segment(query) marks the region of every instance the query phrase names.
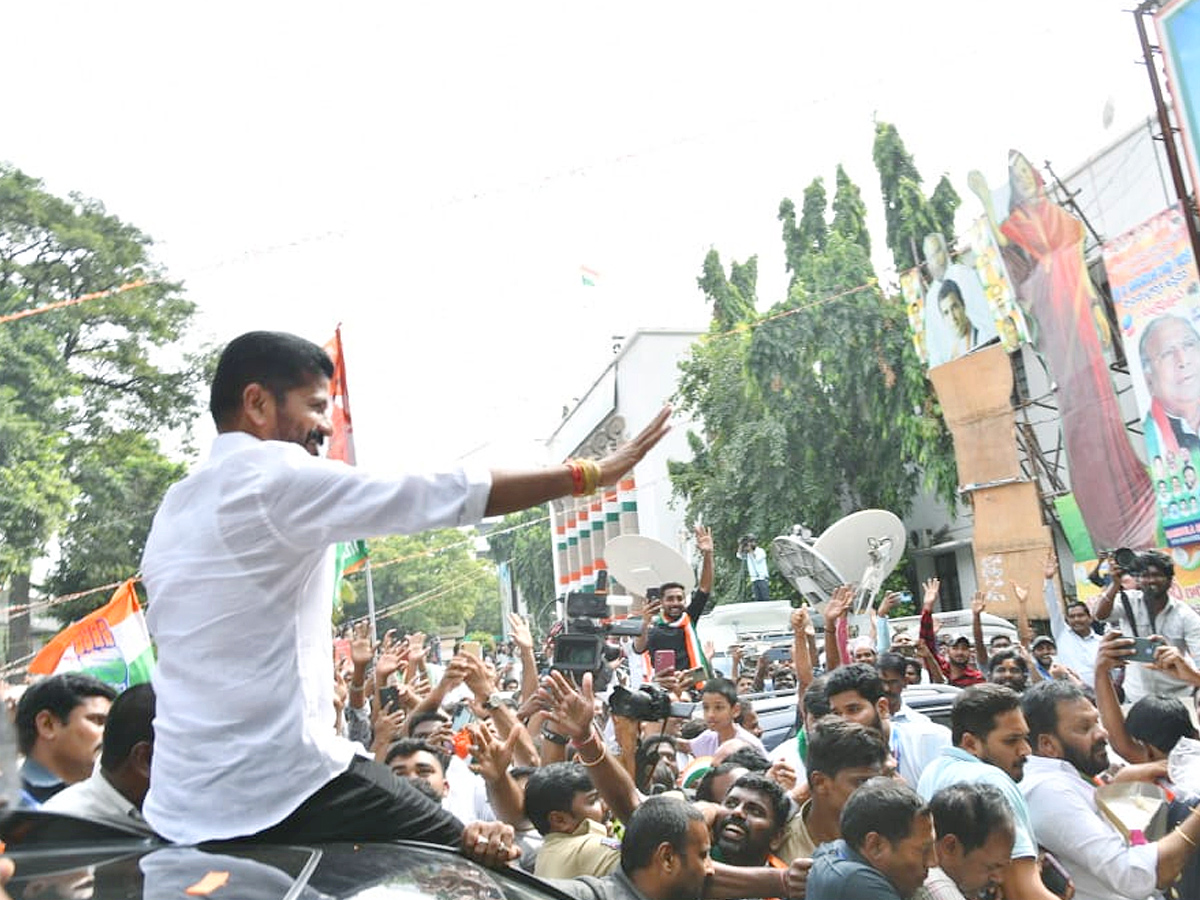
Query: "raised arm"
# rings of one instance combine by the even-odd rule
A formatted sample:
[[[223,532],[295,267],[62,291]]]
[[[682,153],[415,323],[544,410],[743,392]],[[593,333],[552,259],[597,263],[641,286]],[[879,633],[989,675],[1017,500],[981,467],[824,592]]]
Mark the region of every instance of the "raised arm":
[[[1035,634],[1030,623],[1028,612],[1028,606],[1029,592],[1028,587],[1019,585],[1014,582],[1009,583],[1017,603],[1017,623],[1019,640],[1026,648],[1031,647]]]
[[[588,769],[594,785],[615,816],[625,823],[643,799],[630,775],[608,751],[594,724],[593,678],[589,672],[583,676],[581,689],[577,691],[560,672],[552,671],[541,688],[546,701],[548,718],[559,732],[570,737],[579,755],[580,762]]]
[[[813,680],[813,662],[809,651],[808,636],[807,632],[811,625],[808,607],[804,606],[792,611],[790,621],[792,632],[792,651],[797,681],[797,693],[799,699]]]
[[[648,637],[655,617],[661,612],[661,601],[656,599],[651,601],[644,601],[642,609],[642,632],[633,638],[633,650],[637,653],[644,653],[647,648]]]
[[[695,528],[695,540],[702,557],[701,568],[698,584],[698,589],[708,594],[712,592],[714,567],[713,563],[714,553],[711,529],[697,524]]]
[[[937,603],[940,593],[940,579],[935,577],[926,580],[923,586],[922,609],[919,628],[919,641],[926,649],[928,655],[921,654],[932,679],[934,674],[930,661],[935,663],[942,677],[936,679],[938,683],[944,682],[950,666],[939,653],[933,619],[933,607]]]
[[[521,691],[521,700],[525,701],[534,696],[538,687],[538,674],[533,639],[528,623],[516,613],[509,613],[510,635],[518,647],[522,668]]]
[[[1133,651],[1133,640],[1111,630],[1103,636],[1095,661],[1095,676],[1094,687],[1097,706],[1104,729],[1108,732],[1110,745],[1115,752],[1129,763],[1140,763],[1149,761],[1149,754],[1145,744],[1129,735],[1125,720],[1111,675],[1113,668],[1125,667],[1127,658]]]
[[[838,623],[846,614],[853,599],[853,588],[849,585],[842,585],[834,590],[825,608],[824,615],[825,669],[828,673],[841,665],[843,661],[837,638]]]
[[[988,664],[990,659],[987,646],[984,639],[982,616],[986,609],[986,596],[981,592],[976,592],[973,597],[971,606],[972,616],[973,635],[977,659],[982,670],[987,671]]]
[[[583,473],[568,466],[554,466],[543,469],[518,471],[492,470],[492,483],[485,510],[485,516],[498,516],[536,506],[558,498],[581,493],[579,479],[587,486],[589,466],[598,466],[593,487],[613,485],[650,451],[669,430],[668,420],[672,412],[671,406],[665,406],[643,431],[610,454],[597,461],[583,461]]]

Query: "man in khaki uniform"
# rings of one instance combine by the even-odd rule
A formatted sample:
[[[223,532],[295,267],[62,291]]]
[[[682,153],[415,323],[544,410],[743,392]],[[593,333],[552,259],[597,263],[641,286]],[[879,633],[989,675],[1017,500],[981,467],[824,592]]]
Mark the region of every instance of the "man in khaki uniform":
[[[535,863],[535,874],[542,878],[572,878],[584,875],[601,877],[616,870],[620,862],[620,842],[609,837],[607,827],[608,811],[584,766],[578,763],[556,763],[540,768],[530,775],[525,792],[526,815],[545,838]]]

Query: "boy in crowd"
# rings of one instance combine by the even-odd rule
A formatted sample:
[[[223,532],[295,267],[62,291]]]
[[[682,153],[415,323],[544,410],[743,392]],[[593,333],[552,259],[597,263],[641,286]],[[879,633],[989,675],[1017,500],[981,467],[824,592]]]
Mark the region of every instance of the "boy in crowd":
[[[734,683],[722,678],[713,678],[706,681],[702,696],[702,708],[707,729],[690,742],[690,751],[693,757],[711,756],[721,744],[736,738],[755,748],[765,756],[765,748],[757,737],[735,722],[741,711]]]

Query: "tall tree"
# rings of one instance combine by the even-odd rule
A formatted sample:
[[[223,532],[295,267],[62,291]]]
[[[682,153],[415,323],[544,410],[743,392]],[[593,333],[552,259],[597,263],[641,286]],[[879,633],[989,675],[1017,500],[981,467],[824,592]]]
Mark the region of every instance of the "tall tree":
[[[11,605],[23,608],[29,599],[29,569],[64,525],[82,490],[73,477],[93,469],[80,461],[93,448],[126,431],[152,433],[186,425],[193,415],[200,363],[172,347],[183,335],[195,308],[150,260],[150,240],[138,230],[107,213],[100,203],[75,194],[64,200],[45,191],[39,181],[15,169],[0,166],[0,315],[13,314],[99,292],[114,292],[109,296],[0,325],[0,433],[0,483],[13,489],[0,492],[0,582],[9,584]],[[24,615],[10,616],[10,652],[17,657],[27,652],[28,618]],[[141,281],[144,286],[118,291],[119,287]]]
[[[873,150],[873,157],[879,175],[887,225],[887,245],[892,252],[898,271],[905,271],[921,263],[921,249],[924,236],[932,232],[941,233],[951,242],[954,235],[954,216],[960,200],[946,177],[941,179],[932,199],[926,197],[921,187],[922,179],[895,126],[878,121]]]
[[[823,178],[817,177],[804,190],[800,222],[796,225],[793,200],[786,198],[781,202],[778,217],[783,224],[783,238],[787,272],[791,272],[793,282],[802,268],[803,259],[810,254],[823,251],[827,240],[828,232],[826,217],[827,198]]]
[[[951,447],[912,347],[903,304],[880,291],[869,257],[861,195],[844,171],[840,171],[834,227],[825,232],[823,245],[800,238],[803,230],[784,221],[783,239],[794,280],[786,298],[750,327],[729,331],[716,321],[681,366],[679,397],[682,408],[703,424],[703,434],[689,434],[694,459],[671,466],[672,486],[687,500],[689,517],[710,524],[719,543],[728,546],[748,530],[765,537],[787,532],[797,522],[821,530],[846,513],[864,507],[883,507],[904,516],[923,480],[949,500],[957,483]],[[729,554],[717,553],[717,593],[722,597],[741,596],[744,578]],[[808,207],[810,222],[824,222],[829,210]]]
[[[414,535],[393,535],[371,541],[373,583],[381,633],[392,626],[406,632],[418,630],[435,635],[448,626],[468,626],[489,603],[496,612],[494,618],[498,624],[499,595],[493,565],[488,561],[475,559],[471,535],[452,529],[442,529]],[[342,618],[352,620],[367,616],[367,593],[362,584],[363,574],[351,576],[355,584],[354,596],[343,600]]]
[[[834,214],[830,229],[845,239],[861,246],[869,257],[870,251],[870,239],[866,219],[866,208],[859,189],[851,180],[841,164],[837,166],[835,197],[832,206]]]
[[[487,538],[494,559],[498,564],[508,562],[511,567],[511,577],[539,631],[546,632],[555,618],[556,585],[554,580],[552,541],[547,507],[540,506],[506,516]]]
[[[713,319],[719,328],[726,329],[753,316],[756,301],[755,288],[757,273],[757,261],[753,258],[744,264],[733,263],[731,276],[727,278],[717,252],[714,248],[706,256],[698,283],[713,307]]]

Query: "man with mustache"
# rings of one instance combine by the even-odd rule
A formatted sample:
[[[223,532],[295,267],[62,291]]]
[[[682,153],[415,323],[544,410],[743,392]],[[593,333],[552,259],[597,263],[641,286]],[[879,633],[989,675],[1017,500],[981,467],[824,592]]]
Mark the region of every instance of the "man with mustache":
[[[209,407],[218,432],[208,459],[168,491],[154,519],[141,565],[149,600],[147,622],[157,643],[155,744],[145,817],[160,835],[179,843],[246,837],[289,843],[409,838],[457,845],[488,864],[506,862],[513,857],[512,828],[498,822],[467,825],[334,732],[333,675],[330,641],[335,543],[375,536],[465,525],[571,494],[581,496],[617,482],[667,433],[668,407],[643,432],[604,458],[526,471],[455,470],[439,474],[383,476],[316,456],[323,439],[332,435],[329,388],[334,366],[323,348],[291,334],[259,331],[243,334],[224,347],[213,378]]]
[[[1120,832],[1098,810],[1092,778],[1109,768],[1107,734],[1099,720],[1098,711],[1078,685],[1058,679],[1039,683],[1025,693],[1021,704],[1029,729],[1034,755],[1029,758],[1020,788],[1025,797],[1038,842],[1058,858],[1075,882],[1075,900],[1121,900],[1125,898],[1146,898],[1172,885],[1200,843],[1200,811],[1195,810],[1174,829],[1157,842],[1128,847]]]

